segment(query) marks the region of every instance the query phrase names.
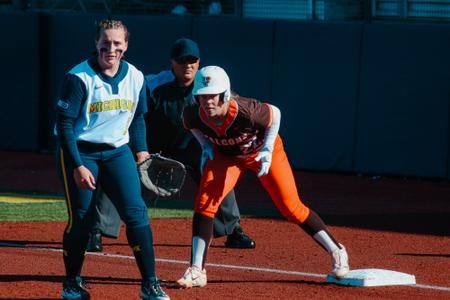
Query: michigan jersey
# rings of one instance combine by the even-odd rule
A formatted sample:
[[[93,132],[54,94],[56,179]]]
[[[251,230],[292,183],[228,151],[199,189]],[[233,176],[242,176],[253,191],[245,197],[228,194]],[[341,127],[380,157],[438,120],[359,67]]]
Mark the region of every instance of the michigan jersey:
[[[136,112],[142,113],[146,112],[144,76],[139,70],[129,63],[122,61],[118,72],[115,77],[110,77],[101,72],[95,59],[91,58],[74,67],[66,76],[62,94],[57,104],[57,112],[65,117],[75,118],[73,128],[75,140],[101,144],[108,144],[116,148],[129,142],[128,128]],[[144,94],[144,102],[139,100]]]

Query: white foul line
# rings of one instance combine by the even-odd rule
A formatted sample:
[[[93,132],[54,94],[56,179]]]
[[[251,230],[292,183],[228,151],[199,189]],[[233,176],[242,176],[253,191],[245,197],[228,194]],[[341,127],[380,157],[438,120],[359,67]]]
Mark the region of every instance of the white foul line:
[[[205,265],[212,267],[235,269],[264,272],[271,273],[275,273],[293,275],[309,277],[326,278],[326,274],[321,274],[301,272],[275,269],[254,267],[248,266],[241,266],[221,264],[208,263]],[[51,251],[56,252],[62,252],[62,249],[44,247],[40,246],[31,246],[15,243],[0,242],[0,247],[4,246],[8,247],[31,248],[41,250]],[[133,256],[116,254],[86,252],[86,254],[94,256],[113,258],[117,258],[133,260],[135,259]],[[437,290],[446,291],[450,292],[450,287],[437,286],[431,285],[417,284],[412,285],[404,285],[410,287]],[[178,260],[168,259],[160,259],[156,258],[155,260],[159,262],[189,265],[189,261]]]
[[[440,290],[445,291],[450,291],[450,288],[448,287],[435,286],[431,285],[415,284],[416,285],[411,285],[409,286],[416,287],[426,289]]]

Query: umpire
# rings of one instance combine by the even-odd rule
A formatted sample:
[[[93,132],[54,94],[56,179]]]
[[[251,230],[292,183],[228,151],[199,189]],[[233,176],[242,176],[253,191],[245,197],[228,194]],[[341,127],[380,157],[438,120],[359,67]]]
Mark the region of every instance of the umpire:
[[[147,144],[151,152],[155,153],[159,152],[163,155],[180,161],[186,165],[188,172],[197,184],[199,184],[201,175],[200,164],[202,150],[200,146],[189,130],[185,129],[181,121],[182,112],[186,104],[190,104],[194,99],[191,93],[195,76],[200,64],[200,53],[197,43],[184,37],[175,41],[170,51],[171,65],[171,70],[165,70],[156,75],[150,74],[145,77],[148,95],[148,113],[146,114]],[[214,237],[228,236],[224,245],[229,248],[255,248],[255,242],[244,233],[240,225],[240,213],[236,201],[234,189],[224,199],[214,219]],[[120,220],[114,207],[104,193],[98,193],[97,210],[97,220],[96,231],[92,233],[88,251],[102,251],[101,234],[111,237],[117,237],[120,229]]]

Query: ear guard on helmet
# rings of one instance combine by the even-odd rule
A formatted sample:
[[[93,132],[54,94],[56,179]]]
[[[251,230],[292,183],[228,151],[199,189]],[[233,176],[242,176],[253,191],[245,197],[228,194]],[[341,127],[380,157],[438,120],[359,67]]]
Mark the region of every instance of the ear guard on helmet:
[[[229,101],[231,92],[230,89],[230,81],[228,76],[224,70],[220,67],[216,66],[207,66],[200,69],[197,73],[194,80],[194,85],[192,93],[194,96],[201,95],[207,95],[224,94],[223,101]]]

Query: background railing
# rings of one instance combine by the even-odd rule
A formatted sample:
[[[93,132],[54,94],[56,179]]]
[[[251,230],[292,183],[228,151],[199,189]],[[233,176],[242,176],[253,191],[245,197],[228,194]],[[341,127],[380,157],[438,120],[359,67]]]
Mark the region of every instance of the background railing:
[[[247,16],[251,9],[242,5],[239,16],[222,12],[220,16],[208,16],[211,2],[202,2],[208,10],[199,15],[194,14],[191,6],[185,6],[191,12],[185,17],[174,16],[168,8],[165,13],[139,14],[121,14],[117,17],[125,21],[132,35],[126,58],[146,74],[156,73],[170,67],[169,50],[174,40],[183,36],[195,39],[202,50],[202,65],[213,64],[223,66],[232,79],[233,89],[243,95],[269,101],[278,106],[283,113],[280,133],[284,138],[291,164],[295,169],[438,178],[450,178],[450,42],[450,23],[444,18],[404,16],[382,17],[380,11],[387,12],[378,5],[369,15],[365,5],[363,22],[355,9],[351,14],[345,5],[357,2],[342,1],[310,1],[309,19],[282,19]],[[86,12],[92,8],[81,0],[71,2],[76,13],[60,12],[58,4],[47,8],[28,7],[21,12],[0,13],[0,23],[6,43],[1,47],[4,60],[0,60],[0,85],[4,105],[0,117],[0,149],[27,151],[55,151],[55,138],[53,134],[55,113],[54,109],[64,74],[92,52],[94,46],[95,22],[101,18],[116,17],[117,6],[107,5],[108,14],[103,1],[99,1],[98,11],[86,13],[81,10],[81,2]],[[278,0],[279,4],[295,2]]]
[[[386,19],[416,21],[450,21],[450,0],[219,0],[108,0],[0,0],[0,11],[31,11],[122,14],[145,14],[165,15],[169,14],[188,15],[226,15],[247,18],[285,19],[308,20],[381,20]]]
[[[0,0],[0,5],[2,5],[4,10],[23,10],[45,12],[59,12],[91,13],[126,14],[146,14],[164,15],[169,14],[190,15],[215,15],[219,14],[224,15],[241,15],[235,10],[241,6],[240,1],[232,0],[215,1],[205,0],[188,0],[184,1],[176,0]]]

